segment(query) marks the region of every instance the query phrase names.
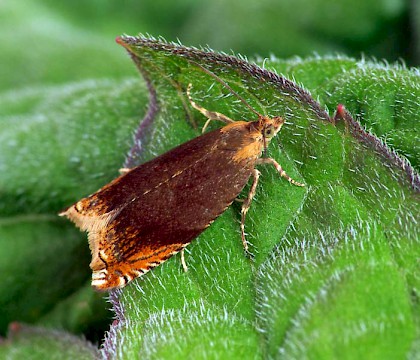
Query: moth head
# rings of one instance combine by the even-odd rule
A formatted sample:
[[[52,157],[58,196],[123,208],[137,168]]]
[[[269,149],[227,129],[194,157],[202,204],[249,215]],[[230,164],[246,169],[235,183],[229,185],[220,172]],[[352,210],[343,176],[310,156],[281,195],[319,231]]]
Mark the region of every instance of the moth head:
[[[284,119],[279,116],[271,118],[267,117],[263,117],[260,121],[261,121],[261,127],[263,138],[264,136],[265,141],[269,142],[273,137],[275,137],[280,130],[284,123]]]

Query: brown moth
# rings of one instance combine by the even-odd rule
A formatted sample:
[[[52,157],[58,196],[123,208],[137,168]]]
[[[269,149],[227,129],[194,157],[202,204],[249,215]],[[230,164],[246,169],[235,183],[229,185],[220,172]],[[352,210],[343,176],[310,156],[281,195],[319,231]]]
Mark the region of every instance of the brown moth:
[[[211,120],[217,120],[227,123],[224,127],[204,134],[187,142],[148,162],[129,170],[93,194],[75,203],[59,215],[69,217],[82,231],[87,231],[92,258],[90,265],[92,272],[92,286],[98,290],[106,290],[123,287],[132,280],[144,274],[180,251],[209,226],[238,196],[251,176],[253,181],[250,191],[242,206],[241,232],[243,247],[247,250],[244,227],[246,214],[255,193],[260,173],[254,166],[261,164],[271,164],[277,169],[278,173],[292,184],[299,186],[305,186],[291,179],[274,159],[260,157],[273,137],[277,135],[284,123],[281,117],[270,117],[261,115],[255,110],[227,84],[214,74],[202,68],[208,73],[225,86],[258,116],[255,121],[235,121],[220,113],[206,110],[195,103],[190,95],[191,83],[186,92],[192,106],[206,116],[208,120],[203,130]]]

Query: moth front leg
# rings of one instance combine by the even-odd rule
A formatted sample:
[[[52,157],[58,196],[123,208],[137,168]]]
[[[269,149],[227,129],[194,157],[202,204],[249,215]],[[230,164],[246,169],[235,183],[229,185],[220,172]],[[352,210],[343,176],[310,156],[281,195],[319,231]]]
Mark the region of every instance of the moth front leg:
[[[190,83],[187,88],[187,96],[192,107],[201,112],[208,119],[202,129],[202,133],[204,133],[207,127],[212,120],[216,120],[221,121],[227,124],[234,122],[235,121],[231,119],[225,115],[221,113],[213,111],[210,111],[197,104],[192,98],[191,96],[191,92],[192,84]]]
[[[257,160],[257,164],[270,164],[274,166],[280,175],[282,177],[283,177],[288,180],[291,184],[302,187],[305,186],[305,185],[292,179],[282,168],[280,164],[275,160],[271,158],[260,158]]]

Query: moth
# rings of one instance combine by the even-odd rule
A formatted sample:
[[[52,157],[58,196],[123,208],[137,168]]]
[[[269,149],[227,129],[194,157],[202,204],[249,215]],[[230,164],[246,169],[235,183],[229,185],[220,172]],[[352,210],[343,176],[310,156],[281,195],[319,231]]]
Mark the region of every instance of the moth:
[[[235,121],[223,114],[205,109],[196,103],[191,96],[191,83],[187,89],[187,96],[192,107],[208,118],[203,131],[212,119],[226,123],[223,127],[203,134],[141,165],[129,170],[91,195],[78,201],[59,214],[70,219],[83,231],[87,231],[91,253],[92,285],[97,290],[107,290],[121,288],[134,279],[141,276],[183,249],[202,232],[236,199],[251,177],[252,183],[248,196],[243,202],[241,213],[241,238],[246,251],[248,247],[245,237],[245,218],[256,189],[260,173],[255,166],[262,164],[274,165],[280,176],[297,186],[305,186],[289,177],[274,159],[262,156],[271,140],[277,135],[285,122],[281,116],[271,117],[260,114],[225,82],[210,71],[204,70],[224,86],[257,116],[254,121]]]

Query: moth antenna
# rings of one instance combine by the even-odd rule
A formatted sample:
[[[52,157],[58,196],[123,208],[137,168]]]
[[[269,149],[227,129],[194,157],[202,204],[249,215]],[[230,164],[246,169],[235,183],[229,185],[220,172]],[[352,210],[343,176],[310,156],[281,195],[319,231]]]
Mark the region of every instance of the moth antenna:
[[[258,112],[240,95],[234,90],[223,80],[211,71],[207,69],[198,63],[192,60],[188,60],[197,66],[206,73],[212,77],[221,84],[227,89],[235,96],[248,108],[255,114],[260,118],[264,117]]]

